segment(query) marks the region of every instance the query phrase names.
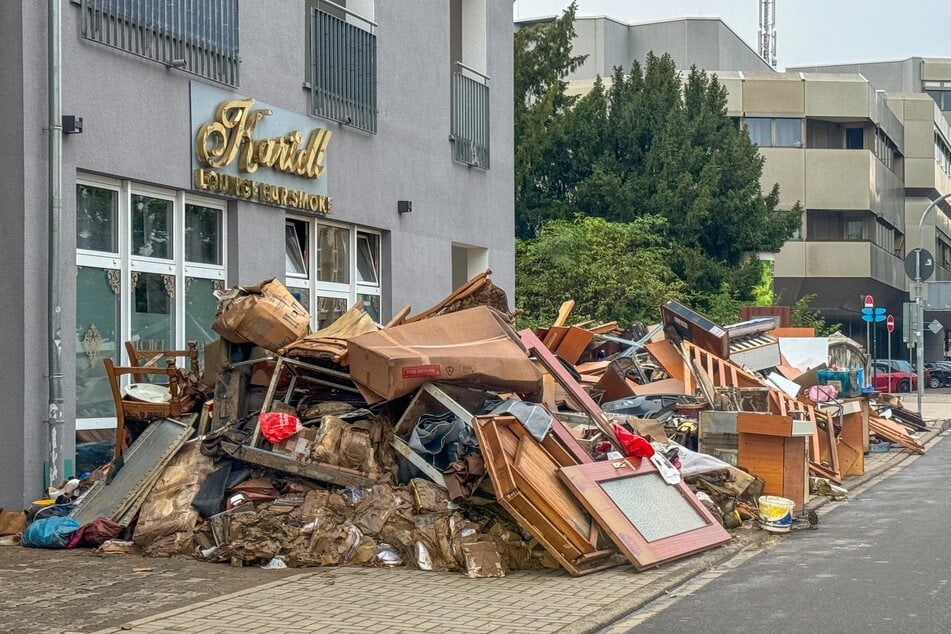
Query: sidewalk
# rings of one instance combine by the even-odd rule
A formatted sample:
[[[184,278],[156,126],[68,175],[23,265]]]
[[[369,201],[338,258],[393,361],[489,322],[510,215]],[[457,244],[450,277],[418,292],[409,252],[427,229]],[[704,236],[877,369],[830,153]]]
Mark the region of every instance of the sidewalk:
[[[560,571],[514,573],[502,579],[471,580],[460,575],[436,574],[409,569],[332,568],[299,574],[158,615],[138,619],[120,627],[101,630],[100,634],[123,632],[276,632],[430,632],[443,631],[472,632],[593,632],[608,625],[694,577],[729,560],[741,551],[754,552],[783,539],[760,530],[739,530],[730,545],[638,575],[629,565],[575,579]],[[900,449],[868,456],[866,475],[845,481],[851,490],[909,459],[914,454]],[[941,421],[921,440],[928,442],[948,427],[948,421]],[[808,508],[822,507],[828,499],[816,497]]]

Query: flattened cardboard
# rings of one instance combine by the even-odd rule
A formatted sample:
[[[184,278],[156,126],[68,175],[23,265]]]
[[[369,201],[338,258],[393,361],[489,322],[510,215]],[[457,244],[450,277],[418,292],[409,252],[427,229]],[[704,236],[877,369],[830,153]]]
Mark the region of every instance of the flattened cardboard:
[[[305,427],[273,447],[274,452],[286,455],[299,462],[305,462],[309,460],[311,455],[312,449],[319,437],[319,430]]]
[[[268,350],[277,351],[305,336],[309,330],[310,314],[277,279],[271,279],[257,286],[237,289],[237,297],[222,300],[221,308],[211,327],[224,338],[235,343],[252,342]]]
[[[531,362],[525,349],[512,329],[498,312],[488,307],[482,306],[362,335],[347,341],[351,376],[369,403],[390,400],[409,393],[427,382],[464,382],[466,386],[519,392],[524,394],[541,395],[542,375]]]

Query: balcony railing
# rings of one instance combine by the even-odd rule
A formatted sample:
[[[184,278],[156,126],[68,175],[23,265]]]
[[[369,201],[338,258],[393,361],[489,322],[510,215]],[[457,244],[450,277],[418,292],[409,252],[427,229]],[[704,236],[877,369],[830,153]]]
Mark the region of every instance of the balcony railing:
[[[87,39],[227,85],[237,86],[239,79],[239,37],[237,0],[81,0],[82,36]]]
[[[314,114],[319,117],[340,122],[373,133],[377,131],[377,47],[376,36],[371,30],[376,26],[373,22],[337,6],[349,19],[345,20],[319,8],[313,9],[311,30],[312,72],[311,82]],[[351,20],[361,23],[355,25]]]
[[[452,111],[451,132],[453,143],[453,156],[455,160],[471,166],[488,169],[490,165],[489,131],[489,88],[487,84],[488,78],[458,63],[459,70],[452,75]],[[479,75],[479,79],[473,79],[469,74]]]

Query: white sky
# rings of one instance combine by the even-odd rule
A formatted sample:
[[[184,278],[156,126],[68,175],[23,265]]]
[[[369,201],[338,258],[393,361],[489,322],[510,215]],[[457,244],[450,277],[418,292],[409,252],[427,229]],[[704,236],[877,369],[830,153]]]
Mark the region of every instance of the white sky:
[[[779,68],[802,65],[895,59],[917,56],[928,57],[951,57],[951,0],[776,0],[777,59]],[[626,22],[639,22],[690,16],[720,17],[755,50],[759,17],[759,0],[578,0],[578,15],[587,16],[605,15]],[[517,20],[559,14],[568,4],[570,0],[515,0],[513,11]]]

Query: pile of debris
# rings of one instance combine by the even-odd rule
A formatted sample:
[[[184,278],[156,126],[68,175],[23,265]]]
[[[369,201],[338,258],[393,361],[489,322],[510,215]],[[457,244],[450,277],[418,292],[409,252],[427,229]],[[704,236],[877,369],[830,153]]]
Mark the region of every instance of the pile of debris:
[[[827,369],[829,340],[781,328],[769,317],[722,328],[675,301],[662,306],[663,323],[651,329],[624,329],[615,324],[566,326],[573,303],[567,302],[551,328],[516,331],[505,294],[489,280],[489,270],[466,283],[437,306],[411,318],[408,306],[386,325],[375,324],[359,303],[334,322],[308,335],[309,314],[277,280],[222,292],[214,328],[222,337],[204,348],[204,373],[176,371],[165,394],[143,404],[140,389],[118,390],[123,369],[110,367],[119,422],[114,459],[88,476],[52,492],[59,503],[38,510],[22,541],[34,545],[92,544],[108,552],[135,551],[154,556],[184,555],[242,566],[408,565],[432,571],[463,571],[471,577],[501,576],[510,570],[558,566],[577,576],[628,561],[640,571],[726,543],[731,529],[761,518],[760,494],[784,497],[800,512],[810,496],[810,471],[816,488],[840,496],[843,477],[861,472],[871,436],[923,452],[911,429],[924,429],[923,421],[894,402],[857,394],[861,371]],[[161,361],[157,355],[127,370],[136,379]],[[179,416],[168,412],[188,395],[191,402]]]

